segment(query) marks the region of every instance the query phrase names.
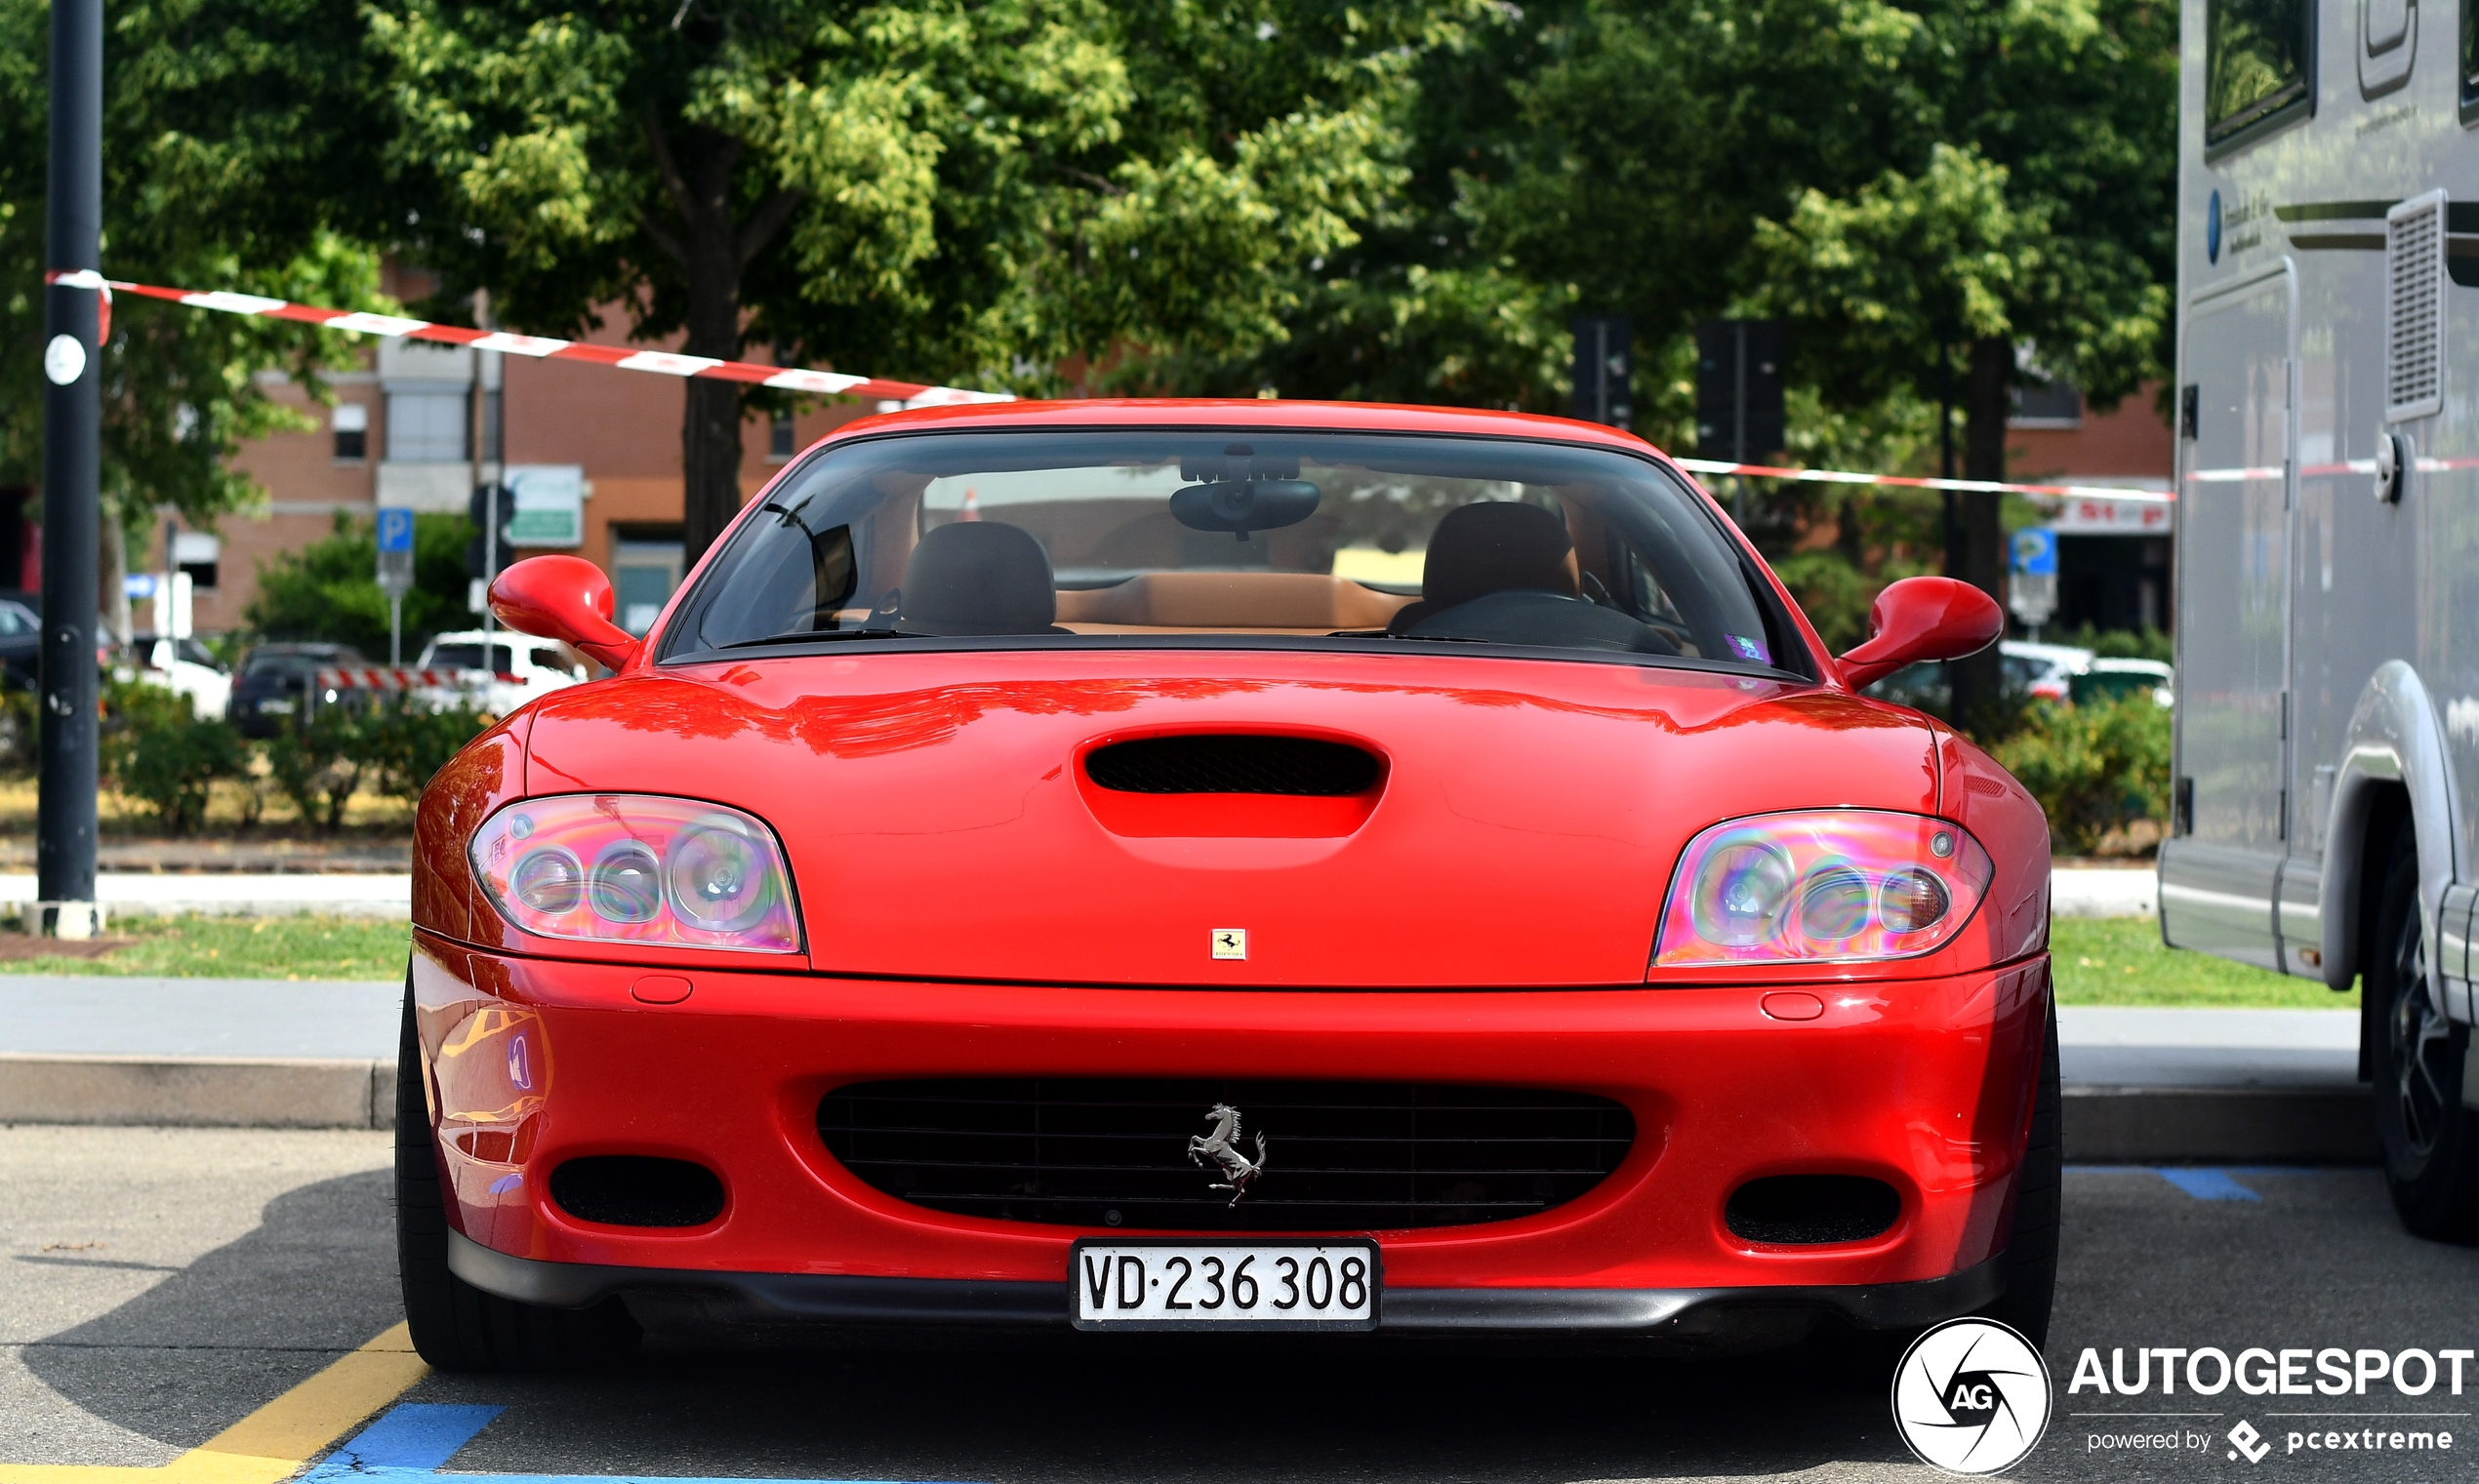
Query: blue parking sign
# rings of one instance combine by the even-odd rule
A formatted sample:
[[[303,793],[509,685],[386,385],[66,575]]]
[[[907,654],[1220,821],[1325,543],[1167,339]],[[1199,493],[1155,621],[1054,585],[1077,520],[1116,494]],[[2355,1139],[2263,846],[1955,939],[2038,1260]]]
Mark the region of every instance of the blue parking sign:
[[[2015,531],[2011,538],[2011,570],[2019,575],[2053,577],[2057,572],[2056,534],[2052,528],[2035,527]]]
[[[409,552],[414,549],[414,512],[408,507],[381,507],[377,513],[377,548],[383,552],[398,551]]]

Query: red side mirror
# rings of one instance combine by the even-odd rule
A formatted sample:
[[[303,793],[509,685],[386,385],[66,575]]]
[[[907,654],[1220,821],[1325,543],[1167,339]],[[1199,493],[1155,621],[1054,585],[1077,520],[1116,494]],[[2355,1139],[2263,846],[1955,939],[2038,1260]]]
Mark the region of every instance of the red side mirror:
[[[2004,628],[2004,613],[1993,599],[1969,583],[1941,577],[1917,577],[1894,582],[1881,592],[1870,610],[1871,638],[1839,658],[1845,682],[1854,691],[1914,662],[1956,659],[1972,654],[1998,639]]]
[[[518,632],[566,642],[616,671],[626,667],[638,652],[638,642],[611,621],[616,600],[609,580],[595,564],[575,556],[549,555],[525,559],[505,570],[491,584],[487,599],[500,621]]]

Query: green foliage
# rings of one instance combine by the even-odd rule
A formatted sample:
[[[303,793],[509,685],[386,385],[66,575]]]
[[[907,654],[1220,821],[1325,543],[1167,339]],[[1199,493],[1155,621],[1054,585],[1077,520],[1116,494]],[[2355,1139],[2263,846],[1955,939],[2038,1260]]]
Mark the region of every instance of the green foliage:
[[[387,601],[376,579],[376,537],[374,523],[353,520],[340,510],[329,538],[293,551],[281,552],[260,567],[258,592],[243,616],[254,632],[270,639],[320,640],[352,644],[367,658],[384,659],[388,654],[389,617]],[[461,514],[418,514],[415,519],[415,585],[404,598],[404,656],[408,663],[435,631],[470,626],[473,617],[466,605],[469,579],[463,561],[473,528]]]
[[[2088,622],[2073,629],[2057,628],[2045,635],[2047,642],[2091,649],[2096,657],[2150,660],[2165,663],[2174,663],[2174,647],[2172,635],[2156,628],[2134,630],[2100,630]]]
[[[36,956],[0,959],[0,974],[238,978],[372,981],[403,976],[409,945],[409,928],[403,920],[302,915],[251,918],[227,916],[118,916],[110,923],[110,937],[124,943],[96,956]]]
[[[331,832],[342,824],[346,807],[372,762],[364,709],[343,704],[327,704],[278,732],[264,743],[270,774],[280,791],[291,801],[305,822]]]
[[[35,694],[31,689],[0,688],[0,776],[22,776],[33,773],[37,766],[38,729],[39,715]]]
[[[362,718],[370,759],[378,769],[380,791],[409,802],[417,801],[431,778],[464,747],[491,724],[492,718],[467,704],[435,711],[397,696],[380,703]]]
[[[375,782],[380,792],[411,802],[417,799],[433,775],[493,720],[466,704],[434,711],[405,694],[395,694],[364,704],[324,704],[272,737],[264,745],[271,778],[306,822],[331,831],[342,824],[349,798],[366,782]]]
[[[2142,695],[2110,702],[2070,706],[2037,702],[2026,710],[2022,726],[1991,746],[1992,754],[2037,798],[2048,815],[2053,838],[2066,854],[2093,854],[2109,831],[2141,819],[2166,820],[2169,811],[2172,713]]]
[[[135,682],[110,685],[105,699],[106,724],[101,740],[102,763],[106,775],[121,791],[151,805],[166,833],[183,834],[202,823],[215,781],[239,777],[247,770],[248,752],[240,734],[224,721],[196,719],[188,700],[161,686]]]
[[[772,343],[809,359],[1033,389],[1063,385],[1057,363],[1134,343],[1239,348],[1276,342],[1307,291],[1300,264],[1349,246],[1402,178],[1389,119],[1415,58],[1472,0],[1354,9],[1302,0],[1238,6],[1168,0],[902,0],[873,4],[749,0],[726,6],[639,3],[582,12],[563,4],[392,0],[371,8],[372,52],[386,70],[392,181],[418,216],[412,244],[458,291],[485,284],[508,320],[549,333],[583,326],[600,303],[628,302],[640,337],[685,330],[699,354]]]
[[[347,205],[376,186],[356,60],[360,23],[351,7],[318,0],[147,0],[112,7],[104,50],[103,149],[104,268],[111,276],[164,284],[213,286],[347,307],[378,308],[376,254],[333,230]],[[280,320],[212,313],[123,295],[113,305],[112,334],[99,359],[102,408],[102,488],[108,514],[142,538],[158,504],[173,504],[191,525],[207,525],[257,496],[230,457],[247,441],[305,421],[266,394],[255,373],[279,369],[311,381],[358,356],[353,339]],[[30,483],[40,466],[44,243],[49,6],[41,0],[0,0],[0,483]]]

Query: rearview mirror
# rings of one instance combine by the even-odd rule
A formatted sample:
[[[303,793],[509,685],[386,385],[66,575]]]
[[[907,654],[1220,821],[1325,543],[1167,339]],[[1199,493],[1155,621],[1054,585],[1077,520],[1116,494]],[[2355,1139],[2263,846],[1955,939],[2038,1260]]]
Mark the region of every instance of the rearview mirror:
[[[625,668],[636,655],[640,644],[611,621],[616,601],[609,580],[599,567],[582,558],[562,554],[528,558],[509,567],[492,582],[487,597],[493,612],[510,628],[524,634],[565,642],[616,671]]]
[[[1941,577],[1917,577],[1893,582],[1880,593],[1870,611],[1871,638],[1840,657],[1839,663],[1846,683],[1854,691],[1914,662],[1959,659],[1977,652],[1998,639],[2004,628],[2004,613],[1993,599],[1969,583]]]

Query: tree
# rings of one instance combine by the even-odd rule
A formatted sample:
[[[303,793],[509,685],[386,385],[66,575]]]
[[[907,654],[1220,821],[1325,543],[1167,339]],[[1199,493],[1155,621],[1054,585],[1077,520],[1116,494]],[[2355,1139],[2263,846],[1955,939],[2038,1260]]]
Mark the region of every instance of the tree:
[[[1937,137],[1922,159],[1890,159],[1877,177],[1842,193],[1804,190],[1787,215],[1759,223],[1746,302],[1790,317],[1799,371],[1846,408],[1905,391],[1950,409],[1959,386],[1965,424],[1962,475],[2002,482],[2012,389],[2028,352],[2042,374],[2069,379],[2104,409],[2169,366],[2174,248],[2175,11],[2135,0],[2023,0],[2004,9],[1945,3],[1921,12],[1920,91]],[[2005,565],[2000,496],[1978,491],[1956,499],[1948,570],[1998,596]],[[1954,715],[1965,722],[1999,693],[1998,658],[1992,650],[1954,666]]]
[[[103,272],[110,277],[250,292],[345,306],[376,306],[376,258],[331,229],[376,187],[354,79],[359,22],[350,7],[326,0],[162,0],[114,6],[105,47]],[[128,627],[119,579],[128,542],[143,540],[161,504],[207,528],[257,494],[227,461],[243,442],[302,421],[262,388],[256,374],[278,369],[308,381],[358,358],[347,339],[280,321],[218,314],[124,297],[113,305],[111,336],[100,354],[105,596]],[[0,0],[0,483],[30,483],[41,466],[43,270],[49,7],[38,0]]]
[[[294,551],[281,553],[258,570],[258,591],[244,617],[252,630],[269,639],[329,641],[351,644],[367,657],[385,657],[389,645],[389,611],[385,593],[376,581],[376,528],[339,511],[330,537]],[[468,582],[464,554],[474,530],[463,515],[418,514],[415,518],[415,583],[403,603],[405,652],[410,657],[437,631],[470,627],[475,618],[466,606]]]
[[[1062,386],[1059,362],[1154,344],[1242,348],[1280,337],[1299,264],[1346,245],[1395,179],[1383,110],[1418,47],[1441,28],[1443,0],[1361,10],[1300,0],[1198,5],[1184,0],[906,0],[820,5],[789,0],[620,0],[600,6],[391,0],[373,13],[373,40],[390,74],[393,182],[416,209],[404,225],[409,247],[445,276],[437,314],[476,287],[508,321],[552,334],[586,328],[601,304],[621,302],[638,339],[681,335],[687,354],[729,359],[759,345],[801,360],[1030,391]],[[742,419],[755,395],[727,382],[689,381],[682,434],[687,549],[693,559],[738,509]]]

